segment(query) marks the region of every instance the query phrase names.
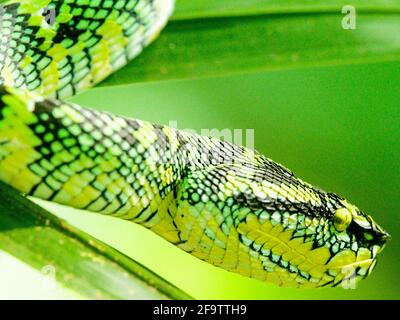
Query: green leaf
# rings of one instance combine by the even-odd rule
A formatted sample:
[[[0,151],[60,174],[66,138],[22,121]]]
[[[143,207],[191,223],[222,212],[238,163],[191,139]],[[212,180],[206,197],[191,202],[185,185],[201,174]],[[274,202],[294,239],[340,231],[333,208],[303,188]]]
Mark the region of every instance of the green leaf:
[[[43,270],[44,267],[50,266],[56,271],[56,281],[63,286],[88,298],[109,299],[191,299],[191,297],[136,262],[112,248],[79,230],[34,204],[6,185],[0,183],[0,250],[10,254],[37,270]]]
[[[323,1],[307,0],[245,0],[247,1],[239,0],[177,0],[175,13],[172,19],[177,20],[202,18],[219,17],[246,16],[252,15],[269,14],[309,13],[317,13],[328,12],[339,13],[345,5],[351,5],[356,8],[357,12],[400,12],[400,2],[397,0],[353,0],[350,2],[347,0],[327,0]]]
[[[258,72],[279,69],[365,63],[400,59],[400,13],[357,13],[356,30],[346,30],[342,28],[342,20],[344,16],[341,12],[334,13],[314,12],[316,13],[266,15],[182,20],[178,21],[171,21],[158,40],[148,48],[136,59],[104,81],[100,86],[125,85],[138,82],[220,76],[241,73]]]

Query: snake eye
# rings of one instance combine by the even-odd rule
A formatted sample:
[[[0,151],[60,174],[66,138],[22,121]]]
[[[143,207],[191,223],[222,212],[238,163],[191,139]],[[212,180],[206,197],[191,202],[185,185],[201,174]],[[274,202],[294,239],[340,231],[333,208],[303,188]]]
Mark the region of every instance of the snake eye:
[[[336,211],[333,218],[334,226],[336,229],[336,230],[340,232],[346,230],[347,228],[350,224],[352,220],[352,215],[350,211],[346,208],[340,208],[336,210]]]

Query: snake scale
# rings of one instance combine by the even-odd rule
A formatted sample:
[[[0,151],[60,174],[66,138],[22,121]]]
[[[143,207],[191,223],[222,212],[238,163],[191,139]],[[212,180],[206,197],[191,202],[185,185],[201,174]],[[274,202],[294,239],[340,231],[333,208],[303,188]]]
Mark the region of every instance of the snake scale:
[[[213,138],[188,133],[172,128],[92,110],[60,100],[93,86],[137,56],[158,34],[165,25],[174,7],[173,0],[10,0],[1,5],[0,29],[0,179],[25,194],[77,208],[110,215],[135,222],[149,229],[185,251],[213,265],[250,277],[288,287],[311,287],[336,286],[350,278],[357,280],[365,278],[375,266],[377,257],[389,235],[367,215],[338,195],[325,192],[299,179],[289,170],[257,152]],[[55,12],[54,23],[48,24],[43,8]]]

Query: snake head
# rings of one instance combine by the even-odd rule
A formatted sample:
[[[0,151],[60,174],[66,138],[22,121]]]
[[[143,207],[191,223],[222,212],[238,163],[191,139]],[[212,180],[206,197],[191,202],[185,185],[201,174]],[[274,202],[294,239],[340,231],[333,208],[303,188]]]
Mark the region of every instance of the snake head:
[[[191,172],[183,184],[178,202],[178,217],[175,221],[181,231],[181,248],[215,265],[243,275],[282,286],[299,288],[333,286],[354,287],[357,282],[370,274],[376,263],[377,254],[381,251],[388,237],[387,233],[368,216],[342,198],[332,193],[327,193],[297,178],[291,171],[271,160],[261,157],[236,163],[219,165]]]
[[[333,224],[332,237],[343,235],[347,235],[339,243],[339,249],[342,245],[343,249],[338,251],[332,258],[332,260],[342,261],[342,270],[347,269],[350,276],[356,279],[360,278],[364,278],[372,272],[376,264],[377,254],[382,251],[386,243],[390,239],[390,235],[375,222],[372,217],[362,212],[355,206],[345,200],[333,201],[339,205],[334,211],[332,218]],[[338,197],[332,194],[327,194],[328,199],[337,199]],[[354,253],[356,258],[354,259]]]
[[[353,236],[360,246],[371,249],[376,246],[383,248],[387,240],[390,240],[390,235],[375,222],[372,217],[362,212],[356,206],[349,204],[346,200],[342,200],[343,207],[336,210],[333,217],[335,228],[339,231],[346,231]]]
[[[249,245],[251,251],[257,251],[260,255],[265,270],[272,272],[273,276],[267,274],[265,278],[282,286],[301,287],[316,287],[339,286],[346,288],[355,288],[357,282],[371,274],[376,264],[377,255],[381,252],[390,236],[373,220],[371,216],[367,215],[341,197],[335,194],[322,191],[299,179],[287,169],[269,160],[258,170],[257,176],[264,175],[263,179],[258,182],[254,179],[243,204],[252,209],[243,221],[237,226],[242,239]]]

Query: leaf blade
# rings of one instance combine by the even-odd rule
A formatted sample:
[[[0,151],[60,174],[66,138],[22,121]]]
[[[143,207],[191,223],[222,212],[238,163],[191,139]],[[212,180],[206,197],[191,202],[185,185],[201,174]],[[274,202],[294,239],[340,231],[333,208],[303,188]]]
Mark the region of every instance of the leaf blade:
[[[190,299],[192,298],[143,266],[112,248],[79,230],[34,204],[6,185],[0,182],[0,250],[8,253],[40,271],[45,266],[52,266],[57,272],[57,282],[89,298],[104,299]]]
[[[211,0],[176,0],[176,9],[172,19],[177,20],[197,19],[201,18],[243,16],[269,14],[310,13],[335,12],[340,13],[345,5],[349,5],[348,0],[328,0],[324,1],[306,0],[293,0],[289,1],[275,0],[249,0],[245,1],[239,0],[221,0],[217,1]],[[359,12],[400,12],[400,3],[395,0],[372,0],[368,1],[360,0],[352,0],[351,5]]]
[[[366,63],[382,61],[400,60],[400,18],[400,14],[395,13],[389,14],[366,13],[358,15],[357,30],[344,30],[341,26],[342,14],[321,14],[278,15],[272,16],[264,15],[258,16],[176,21],[172,21],[158,40],[139,57],[101,83],[100,86],[128,85],[139,82],[222,76],[239,73],[262,72],[278,69],[309,67],[356,63]]]

